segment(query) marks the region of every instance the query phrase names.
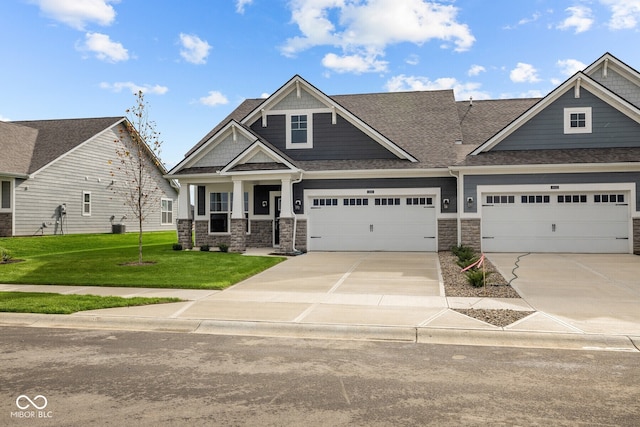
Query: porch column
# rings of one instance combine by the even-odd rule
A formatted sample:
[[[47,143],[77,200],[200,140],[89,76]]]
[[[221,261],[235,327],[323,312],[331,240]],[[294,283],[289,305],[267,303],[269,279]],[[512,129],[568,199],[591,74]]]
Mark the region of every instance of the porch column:
[[[283,253],[289,253],[293,252],[294,245],[293,238],[293,234],[294,218],[292,204],[292,186],[290,178],[285,178],[281,180],[281,206],[279,222],[280,234],[279,238],[280,243],[280,247],[279,251]]]
[[[178,206],[177,232],[178,238],[178,243],[180,243],[184,249],[191,249],[193,246],[193,235],[192,237],[193,220],[191,217],[190,184],[182,183],[179,193]]]
[[[237,180],[233,180],[233,194],[231,218],[230,225],[231,239],[229,249],[232,252],[244,252],[246,249],[246,220],[244,214],[244,200],[243,181],[239,179]]]

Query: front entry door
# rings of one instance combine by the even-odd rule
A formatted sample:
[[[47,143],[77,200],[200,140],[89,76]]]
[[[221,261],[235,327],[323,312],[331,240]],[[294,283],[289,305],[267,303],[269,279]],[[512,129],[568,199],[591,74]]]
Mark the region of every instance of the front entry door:
[[[276,195],[273,200],[274,212],[273,240],[274,243],[273,246],[278,248],[280,243],[279,238],[280,226],[279,221],[281,210],[281,195]]]

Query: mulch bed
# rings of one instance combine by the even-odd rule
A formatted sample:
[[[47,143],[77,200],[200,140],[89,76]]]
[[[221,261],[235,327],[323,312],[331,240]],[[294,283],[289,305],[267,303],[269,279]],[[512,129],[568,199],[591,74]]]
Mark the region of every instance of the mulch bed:
[[[438,252],[444,284],[446,297],[511,298],[520,298],[519,294],[510,286],[508,282],[496,269],[489,260],[485,258],[485,268],[488,273],[487,286],[477,288],[470,285],[456,262],[458,258],[450,252]],[[533,313],[532,311],[525,311],[502,309],[455,309],[454,311],[499,327],[504,327],[517,321]]]

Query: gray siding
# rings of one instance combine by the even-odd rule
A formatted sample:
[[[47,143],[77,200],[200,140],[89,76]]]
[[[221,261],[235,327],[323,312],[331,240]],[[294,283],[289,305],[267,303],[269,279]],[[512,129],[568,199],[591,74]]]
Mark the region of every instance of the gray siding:
[[[455,177],[434,177],[432,178],[416,178],[364,179],[342,180],[307,180],[295,185],[293,191],[294,195],[294,199],[304,201],[303,191],[315,189],[373,189],[396,188],[441,188],[441,198],[447,198],[451,201],[448,210],[442,210],[446,213],[453,213],[457,212],[457,185]],[[304,212],[304,205],[301,212],[296,212],[296,214]]]
[[[340,116],[337,116],[336,125],[332,124],[332,113],[315,113],[313,117],[313,148],[292,150],[286,148],[285,132],[286,126],[284,115],[269,116],[266,128],[262,127],[261,118],[251,126],[254,131],[270,142],[293,159],[298,160],[350,160],[373,159],[396,159],[397,157]]]
[[[603,66],[600,66],[591,73],[589,76],[613,92],[640,108],[640,88],[635,84],[610,68],[608,69],[606,79],[602,74],[602,70]]]
[[[42,170],[33,178],[16,183],[15,212],[16,235],[32,235],[37,232],[43,222],[48,225],[44,234],[53,234],[55,222],[54,214],[57,206],[66,203],[66,224],[64,232],[69,234],[84,233],[106,233],[111,232],[110,216],[115,216],[115,222],[119,223],[121,218],[126,215],[127,219],[122,222],[127,226],[127,231],[135,231],[138,223],[119,195],[115,194],[110,184],[113,178],[118,183],[124,182],[125,174],[117,172],[114,178],[110,173],[112,166],[108,165],[109,160],[117,161],[114,140],[118,139],[117,129],[110,129],[62,157]],[[161,175],[160,170],[154,169],[152,176],[158,187],[158,204],[150,214],[144,226],[144,230],[175,230],[178,206],[177,193]],[[160,197],[173,199],[173,225],[161,225]],[[91,192],[91,216],[82,216],[82,197],[84,191]]]
[[[640,147],[640,124],[632,120],[582,87],[580,98],[576,99],[572,88],[566,93],[496,146],[492,150],[496,151],[505,150],[566,149],[585,148]],[[564,134],[564,109],[572,107],[592,107],[592,134]]]
[[[477,186],[482,185],[535,185],[546,184],[550,185],[573,184],[627,183],[636,183],[636,194],[631,196],[635,198],[635,210],[640,212],[640,173],[636,172],[622,173],[605,173],[583,174],[579,173],[557,174],[527,174],[505,175],[494,175],[464,176],[464,201],[469,197],[473,197],[475,201],[473,207],[469,208],[465,203],[464,212],[473,213],[477,212]]]

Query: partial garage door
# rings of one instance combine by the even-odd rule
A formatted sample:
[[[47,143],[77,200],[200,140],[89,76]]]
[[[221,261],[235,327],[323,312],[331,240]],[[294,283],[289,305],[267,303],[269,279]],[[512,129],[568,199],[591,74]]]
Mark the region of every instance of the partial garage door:
[[[308,213],[308,225],[309,250],[322,251],[436,251],[436,235],[435,196],[420,195],[416,196],[379,196],[373,197],[324,197],[311,199],[311,206]]]
[[[562,252],[585,253],[629,253],[629,224],[630,218],[627,193],[610,193],[580,192],[565,194],[550,193],[524,194],[484,194],[482,209],[482,244],[484,252]]]

